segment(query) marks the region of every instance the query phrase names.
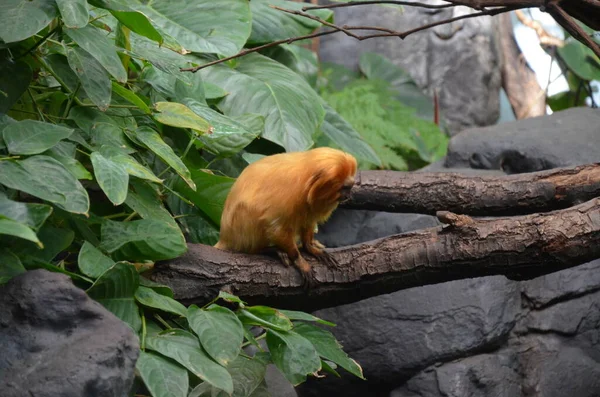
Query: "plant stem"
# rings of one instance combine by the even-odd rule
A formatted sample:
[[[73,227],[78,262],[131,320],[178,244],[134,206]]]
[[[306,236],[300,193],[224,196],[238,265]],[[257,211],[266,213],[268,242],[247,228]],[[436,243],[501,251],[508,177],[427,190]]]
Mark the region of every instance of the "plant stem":
[[[172,328],[160,315],[156,314],[154,314],[155,319],[156,319],[164,326],[168,329],[172,329]]]
[[[39,116],[41,120],[45,122],[46,120],[44,116],[38,106],[36,101],[30,88],[28,86],[27,91],[32,101],[33,105]]]
[[[76,96],[81,85],[79,81],[74,91],[70,94],[65,110],[63,114],[63,118],[69,117],[68,116],[73,101]]]
[[[62,78],[55,73],[50,66],[43,58],[36,54],[33,54],[33,56],[42,66],[45,70],[51,74],[68,93],[71,94],[73,93],[66,84]],[[74,96],[73,98],[78,105],[83,106],[83,104],[78,98]]]

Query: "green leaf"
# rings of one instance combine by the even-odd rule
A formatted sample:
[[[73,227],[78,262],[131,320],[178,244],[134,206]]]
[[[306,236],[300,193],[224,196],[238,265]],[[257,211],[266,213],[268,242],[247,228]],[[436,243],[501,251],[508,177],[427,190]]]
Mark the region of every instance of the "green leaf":
[[[216,99],[221,98],[227,95],[228,93],[216,85],[212,83],[208,82],[204,82],[204,86],[205,98],[208,99]]]
[[[321,364],[322,368],[323,371],[331,374],[339,378],[341,377],[337,371],[336,372],[337,366],[335,363],[329,361],[323,360],[321,360]]]
[[[288,310],[284,310],[280,309],[279,311],[284,315],[291,320],[299,320],[315,322],[325,325],[334,327],[336,324],[319,318],[307,313],[299,311]]]
[[[77,179],[83,179],[92,180],[93,178],[91,174],[79,161],[74,158],[74,155],[70,156],[64,155],[58,150],[54,147],[43,153],[53,158],[58,161]]]
[[[227,370],[210,359],[206,353],[201,349],[197,338],[192,334],[179,329],[173,329],[154,337],[147,337],[146,342],[147,348],[154,350],[178,362],[198,377],[216,387],[223,390],[229,394],[233,393],[233,385],[231,377]]]
[[[133,157],[124,153],[120,149],[113,146],[104,145],[100,149],[100,153],[107,159],[119,165],[130,175],[157,183],[162,183],[162,180],[155,176],[151,170],[141,164]]]
[[[230,156],[240,151],[256,138],[258,134],[253,133],[242,124],[213,110],[206,105],[192,99],[189,99],[184,102],[193,112],[206,120],[211,126],[211,133],[198,137],[199,141],[203,143],[208,150],[215,154],[223,157]]]
[[[175,153],[171,147],[165,143],[157,132],[148,127],[140,127],[134,133],[135,137],[145,145],[166,163],[175,170],[188,185],[191,189],[196,190],[196,186],[187,167]]]
[[[222,65],[217,65],[201,70],[204,80],[213,82],[230,93],[217,105],[225,114],[231,117],[239,116],[245,113],[254,113],[263,115],[265,119],[265,129],[263,137],[282,146],[288,151],[299,151],[309,149],[313,143],[311,137],[324,118],[324,111],[318,95],[301,77],[283,65],[264,56],[253,53],[240,59],[235,69]]]
[[[252,16],[252,33],[248,41],[251,44],[262,44],[293,37],[302,36],[311,33],[322,25],[321,23],[304,17],[286,13],[270,7],[272,5],[287,9],[302,11],[302,6],[306,6],[301,2],[296,2],[280,0],[251,0],[250,5]],[[317,16],[325,20],[330,20],[334,13],[330,10],[322,9],[308,11],[309,14]]]
[[[218,298],[227,301],[227,302],[240,304],[241,306],[245,305],[245,302],[243,301],[238,297],[234,295],[227,292],[221,290],[220,292],[219,290]]]
[[[158,121],[163,124],[181,128],[189,128],[200,133],[208,133],[212,126],[203,118],[199,116],[186,106],[180,103],[168,102],[158,102],[155,104],[155,108],[159,113],[155,114],[154,118]]]
[[[6,43],[10,43],[24,40],[37,33],[48,25],[57,15],[57,11],[54,0],[38,0],[34,1],[28,0],[4,0],[0,2],[0,15],[2,15],[2,23],[0,23],[0,38]]]
[[[356,157],[381,167],[381,161],[373,149],[369,146],[352,126],[345,120],[327,103],[323,102],[324,108],[326,112],[324,121],[321,126],[321,131],[330,139],[342,149],[352,154]]]
[[[78,29],[65,29],[64,32],[83,49],[98,61],[115,79],[121,83],[127,82],[127,74],[116,52],[116,48],[114,44],[106,35],[103,31],[91,25]]]
[[[19,190],[55,204],[69,212],[87,214],[89,207],[89,198],[87,192],[80,183],[62,164],[50,157],[41,155],[37,155],[21,161],[0,161],[0,183],[13,189]]]
[[[33,263],[48,262],[54,259],[57,255],[67,249],[73,241],[74,237],[74,233],[72,229],[58,228],[46,224],[38,231],[37,236],[43,245],[43,249],[39,249],[40,246],[28,241],[24,241],[20,244],[13,244],[11,248],[12,252],[19,256],[25,266]]]
[[[134,105],[141,109],[144,113],[149,114],[151,113],[150,109],[142,99],[133,92],[123,87],[116,82],[112,82],[112,89],[115,93]]]
[[[276,366],[294,386],[298,385],[306,380],[306,375],[314,373],[321,369],[321,362],[312,343],[300,335],[292,331],[281,331],[267,330],[267,334],[266,341],[273,361]]]
[[[145,4],[138,0],[129,2],[128,5],[146,15],[165,32],[174,37],[186,49],[193,52],[215,53],[227,56],[233,55],[241,50],[250,34],[251,24],[251,16],[248,2],[233,0],[221,0],[217,3],[212,0],[199,0],[192,2],[181,0],[172,1],[164,0],[158,0]]]
[[[146,287],[150,288],[156,292],[164,296],[171,298],[175,297],[174,296],[172,291],[168,286],[157,283],[150,280],[142,276],[138,279],[140,280],[140,285]]]
[[[210,356],[221,365],[226,366],[237,357],[241,349],[244,334],[242,324],[234,313],[229,309],[216,305],[212,305],[207,309],[199,309],[195,304],[188,308],[187,316],[189,323],[191,329],[198,335],[201,345]]]
[[[26,90],[32,78],[32,72],[31,68],[27,63],[20,61],[15,62],[7,57],[7,58],[0,58],[0,114],[5,114],[18,100]],[[4,24],[0,24],[0,30],[2,26]]]
[[[360,366],[356,361],[348,357],[348,356],[342,349],[342,347],[331,333],[318,327],[309,324],[299,323],[295,325],[294,329],[296,333],[302,336],[312,343],[320,356],[337,364],[359,378],[364,379],[362,368]]]
[[[97,122],[90,133],[91,137],[91,142],[95,148],[111,147],[119,149],[122,154],[133,153],[137,150],[132,148],[127,139],[122,127],[112,123]]]
[[[372,53],[363,53],[360,58],[359,67],[368,79],[377,80],[382,80],[388,83],[390,88],[394,90],[395,94],[394,97],[401,102],[416,109],[418,116],[426,120],[433,121],[434,117],[434,113],[433,100],[423,93],[406,71],[395,65],[388,59],[378,54]]]
[[[141,327],[141,319],[138,308],[135,302],[134,295],[139,283],[139,277],[137,272],[133,266],[125,263],[116,263],[113,267],[106,271],[87,291],[88,295],[129,325],[137,333]]]
[[[186,235],[187,241],[191,243],[198,243],[208,245],[213,245],[217,243],[219,239],[219,228],[214,223],[207,219],[204,213],[194,206],[186,203],[174,194],[169,193],[167,197],[167,204],[174,216],[177,216],[177,221]]]
[[[274,47],[272,47],[262,52],[265,55],[283,64],[301,76],[313,87],[315,87],[317,82],[317,76],[319,72],[319,66],[316,54],[312,51],[298,45],[284,44]]]
[[[187,250],[187,246],[184,238],[181,232],[176,226],[159,220],[149,219],[143,219],[129,222],[118,222],[107,220],[103,222],[101,230],[102,240],[100,248],[123,259],[132,260],[162,260],[171,259],[179,256]]]
[[[138,359],[136,363],[136,368],[149,392],[154,397],[186,397],[189,386],[189,380],[187,370],[172,361],[157,354],[150,352],[141,351]]]
[[[189,74],[180,72],[181,67],[189,66],[190,59],[186,58],[182,54],[174,52],[166,48],[157,46],[154,42],[132,32],[130,35],[131,51],[120,50],[137,59],[149,62],[155,68],[145,68],[141,76],[143,80],[147,80],[147,72],[155,69],[175,77],[184,81],[189,81],[193,77]]]
[[[152,186],[146,182],[137,180],[132,180],[130,184],[131,186],[125,203],[133,210],[145,219],[151,219],[160,220],[175,225],[175,221],[169,212],[165,209],[157,191]]]
[[[232,377],[234,389],[232,397],[247,397],[251,396],[264,380],[266,372],[266,364],[260,361],[260,360],[247,358],[240,355],[228,365],[227,369]]]
[[[577,95],[577,93],[572,91],[565,91],[546,98],[547,103],[554,113],[569,108],[579,106],[585,106],[586,103],[585,100],[586,95],[581,94]]]
[[[92,102],[102,110],[106,110],[110,104],[112,92],[110,78],[108,74],[96,60],[87,52],[81,48],[69,47],[67,50],[67,56],[70,67],[76,73],[80,80],[82,87]]]
[[[24,273],[26,270],[20,260],[19,257],[6,248],[0,248],[0,263],[2,264],[0,267],[0,285],[5,283],[11,279],[19,274]]]
[[[86,0],[56,0],[56,2],[66,27],[71,28],[81,28],[87,25],[89,16],[88,4]]]
[[[104,157],[103,155],[98,152],[93,152],[91,155],[91,161],[94,168],[94,173],[99,184],[102,189],[111,202],[115,205],[119,205],[123,203],[127,196],[129,177],[128,173],[122,165]]]
[[[176,179],[173,185],[173,189],[180,193],[191,201],[212,221],[219,226],[222,210],[223,212],[224,203],[228,193],[235,180],[231,178],[212,174],[201,170],[191,170],[191,181],[197,189],[193,190]]]
[[[101,125],[111,125],[121,128],[134,129],[138,127],[135,120],[127,109],[111,109],[111,114],[110,116],[104,112],[88,107],[73,107],[69,114],[69,119],[73,120],[79,128],[92,136],[95,130],[99,130]]]
[[[156,29],[149,20],[143,13],[130,10],[126,11],[110,10],[113,16],[132,31],[160,44],[164,41],[163,37]]]
[[[172,298],[158,293],[149,287],[140,286],[137,290],[135,296],[137,301],[143,305],[149,307],[185,317],[187,312],[185,306]]]
[[[583,44],[572,38],[568,40],[566,45],[557,49],[560,56],[566,63],[569,69],[584,80],[600,80],[600,60],[593,52],[593,51]]]
[[[250,307],[246,307],[240,310],[240,320],[245,324],[256,325],[280,331],[288,331],[292,329],[292,323],[282,312],[272,308],[264,306],[252,306]]]
[[[24,203],[10,200],[2,193],[0,193],[0,215],[1,215],[28,226],[35,230],[39,230],[49,216],[52,212],[52,207],[46,204],[28,203]]]
[[[75,130],[44,122],[32,120],[24,120],[7,125],[3,130],[3,139],[7,146],[10,153],[28,155],[41,153],[53,146],[61,140],[70,136]]]
[[[8,235],[18,237],[29,241],[34,242],[42,249],[43,245],[38,238],[35,232],[30,228],[26,225],[17,222],[2,215],[0,215],[0,235]]]
[[[112,267],[115,263],[112,259],[105,255],[86,240],[84,243],[81,248],[78,257],[78,267],[82,273],[94,279],[98,278],[100,276],[107,270]]]

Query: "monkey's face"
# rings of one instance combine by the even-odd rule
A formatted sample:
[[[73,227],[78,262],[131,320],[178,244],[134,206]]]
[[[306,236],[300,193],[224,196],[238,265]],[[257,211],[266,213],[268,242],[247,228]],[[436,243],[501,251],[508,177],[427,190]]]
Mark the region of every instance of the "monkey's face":
[[[352,176],[348,176],[344,181],[339,193],[339,200],[338,198],[339,203],[343,203],[347,201],[350,197],[351,195],[351,191],[355,183],[355,178],[353,174]]]

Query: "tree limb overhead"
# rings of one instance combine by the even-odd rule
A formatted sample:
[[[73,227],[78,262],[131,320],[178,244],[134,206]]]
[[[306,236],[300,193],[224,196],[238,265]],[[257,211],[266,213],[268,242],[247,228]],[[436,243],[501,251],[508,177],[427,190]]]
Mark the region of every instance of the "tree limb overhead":
[[[341,206],[345,208],[416,213],[434,214],[442,209],[464,214],[488,216],[499,215],[512,215],[546,211],[568,207],[600,196],[600,164],[590,164],[568,168],[559,168],[546,171],[502,176],[473,176],[451,173],[400,172],[394,171],[361,171],[360,180],[354,188],[350,200]]]
[[[305,258],[311,263],[318,285],[308,293],[301,288],[302,278],[295,268],[283,266],[275,256],[253,255],[225,252],[206,245],[190,244],[188,252],[182,257],[155,265],[152,279],[170,286],[175,294],[175,298],[186,303],[204,303],[215,297],[220,289],[225,289],[254,304],[263,303],[278,307],[308,310],[338,305],[411,287],[460,279],[500,274],[516,279],[531,278],[587,262],[600,256],[600,199],[593,199],[581,205],[548,213],[505,218],[476,219],[447,212],[438,212],[438,218],[447,225],[389,237],[358,245],[329,250],[340,266],[336,269],[317,263],[305,253]]]

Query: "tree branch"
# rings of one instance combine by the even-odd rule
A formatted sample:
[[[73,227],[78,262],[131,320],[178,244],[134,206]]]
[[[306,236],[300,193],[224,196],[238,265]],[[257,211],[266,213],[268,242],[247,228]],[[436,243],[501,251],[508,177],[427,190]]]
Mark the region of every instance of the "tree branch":
[[[273,257],[225,252],[209,246],[190,243],[188,252],[182,257],[155,265],[152,279],[170,286],[175,294],[175,298],[184,302],[202,304],[215,297],[219,289],[226,289],[252,304],[263,303],[278,307],[308,310],[338,305],[407,288],[459,279],[501,274],[516,279],[531,278],[587,262],[600,256],[600,199],[594,199],[575,207],[548,213],[496,219],[477,219],[445,212],[438,213],[438,218],[447,225],[389,237],[358,245],[329,250],[340,266],[336,269],[317,263],[306,254],[319,284],[307,294],[301,287],[302,278],[295,268],[285,266]]]
[[[452,173],[414,173],[391,171],[362,171],[359,176],[359,180],[353,189],[351,199],[341,206],[345,208],[375,210],[391,212],[404,212],[434,214],[441,209],[465,214],[486,216],[501,215],[511,215],[546,211],[563,208],[600,196],[600,163],[567,168],[561,168],[538,172],[503,176],[470,176]]]

